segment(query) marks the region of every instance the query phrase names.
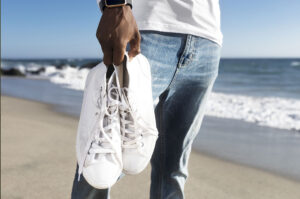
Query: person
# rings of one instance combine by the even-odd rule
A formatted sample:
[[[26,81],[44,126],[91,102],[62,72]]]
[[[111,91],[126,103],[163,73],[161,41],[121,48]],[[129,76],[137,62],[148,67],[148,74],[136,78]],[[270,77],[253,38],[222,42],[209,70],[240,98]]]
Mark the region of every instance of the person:
[[[198,133],[203,119],[206,102],[218,73],[218,69],[222,42],[222,34],[220,28],[220,9],[218,0],[172,0],[168,1],[152,0],[138,0],[133,2],[122,0],[117,1],[111,0],[97,0],[103,13],[96,34],[101,46],[104,55],[103,60],[106,65],[120,65],[123,61],[126,48],[131,59],[141,52],[149,61],[151,67],[153,99],[156,103],[155,112],[157,127],[159,135],[151,161],[152,166],[150,195],[150,199],[184,199],[184,186],[188,176],[188,161],[194,139]],[[96,189],[90,186],[82,176],[78,182],[78,173],[76,172],[71,195],[72,199],[80,199],[84,198],[95,199],[109,199],[109,189]]]

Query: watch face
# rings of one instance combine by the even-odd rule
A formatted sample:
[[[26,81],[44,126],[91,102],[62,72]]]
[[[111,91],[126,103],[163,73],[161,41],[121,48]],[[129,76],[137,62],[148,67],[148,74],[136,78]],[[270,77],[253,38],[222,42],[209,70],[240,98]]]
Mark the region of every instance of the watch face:
[[[107,6],[123,5],[126,3],[125,0],[107,0],[105,1]]]

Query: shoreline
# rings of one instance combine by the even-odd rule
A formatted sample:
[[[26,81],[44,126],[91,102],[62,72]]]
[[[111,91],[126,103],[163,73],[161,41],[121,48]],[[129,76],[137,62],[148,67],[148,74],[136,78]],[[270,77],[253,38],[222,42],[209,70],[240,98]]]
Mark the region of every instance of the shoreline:
[[[287,180],[292,181],[296,183],[300,183],[300,180],[297,178],[290,176],[288,176],[279,172],[273,171],[268,170],[270,169],[259,168],[255,166],[254,166],[244,163],[239,162],[235,160],[230,160],[226,158],[208,152],[202,151],[198,151],[198,150],[193,148],[193,152],[202,156],[208,157],[214,159],[231,164],[236,165],[243,167],[244,167],[255,170],[259,172],[267,173],[267,174],[279,177]],[[299,188],[300,190],[300,187]]]
[[[298,117],[300,112],[293,108],[300,106],[300,99],[289,96],[283,97],[273,95],[258,95],[254,93],[250,93],[245,95],[239,92],[228,92],[228,90],[222,90],[215,88],[212,93],[207,105],[206,115],[212,117],[241,121],[245,121],[255,125],[277,129],[290,131],[300,133],[300,129]],[[3,93],[18,97],[41,101],[48,103],[59,105],[64,105],[57,109],[75,115],[79,115],[82,96],[84,82],[81,77],[70,82],[61,78],[60,76],[53,79],[43,76],[13,77],[4,76],[1,77],[3,85],[2,87]],[[67,107],[70,105],[66,102],[74,102],[74,98],[70,98],[71,95],[76,98],[77,103],[72,105],[72,107]],[[60,95],[59,98],[66,98],[58,101],[52,96],[57,96]],[[22,92],[25,88],[29,92]],[[41,92],[43,96],[39,96]]]
[[[63,113],[58,113],[48,104],[30,101],[1,95],[1,107],[2,157],[1,180],[3,180],[1,187],[1,197],[6,198],[69,198],[76,165],[75,148],[75,141],[78,118],[73,117]],[[186,198],[199,198],[200,195],[207,199],[224,198],[241,199],[264,198],[280,199],[285,198],[294,199],[298,199],[300,194],[300,183],[275,174],[217,158],[201,153],[197,153],[193,150],[189,164],[189,177],[185,188]],[[150,165],[148,168],[139,175],[135,176],[126,176],[112,188],[112,198],[125,198],[123,199],[136,198],[143,199],[148,197],[150,182]]]

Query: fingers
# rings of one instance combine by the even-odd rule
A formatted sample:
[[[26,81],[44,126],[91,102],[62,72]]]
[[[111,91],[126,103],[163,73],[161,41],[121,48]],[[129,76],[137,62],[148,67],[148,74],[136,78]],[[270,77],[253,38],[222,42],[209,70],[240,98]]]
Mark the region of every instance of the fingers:
[[[104,53],[103,61],[106,66],[110,66],[112,64],[113,58],[113,49],[109,47],[102,47],[103,55]]]
[[[130,41],[130,51],[128,52],[129,58],[130,60],[134,57],[140,53],[140,42],[141,38],[139,33],[138,31],[135,37],[135,38]]]
[[[117,66],[121,65],[124,59],[124,54],[125,56],[127,42],[123,42],[119,41],[120,42],[115,42],[115,44],[111,45],[111,40],[107,41],[109,42],[105,42],[102,40],[100,40],[100,42],[104,56],[103,59],[104,64],[107,66],[113,64]],[[129,42],[130,46],[130,51],[128,52],[129,58],[130,60],[138,54],[140,53],[140,35],[138,32],[135,37]]]
[[[114,65],[118,66],[121,65],[124,59],[125,49],[126,47],[126,43],[125,45],[123,44],[118,44],[117,46],[116,44],[113,50],[113,61]]]
[[[113,64],[117,66],[119,66],[123,61],[126,48],[126,44],[122,44],[118,43],[119,44],[115,44],[113,48],[108,46],[109,45],[101,45],[104,56],[103,57],[103,61],[106,66],[109,66]]]
[[[106,66],[110,66],[112,64],[113,56],[113,49],[111,44],[110,43],[110,39],[111,35],[109,34],[103,33],[103,29],[101,29],[101,20],[97,29],[96,36],[99,42],[102,49],[103,55],[103,61]]]

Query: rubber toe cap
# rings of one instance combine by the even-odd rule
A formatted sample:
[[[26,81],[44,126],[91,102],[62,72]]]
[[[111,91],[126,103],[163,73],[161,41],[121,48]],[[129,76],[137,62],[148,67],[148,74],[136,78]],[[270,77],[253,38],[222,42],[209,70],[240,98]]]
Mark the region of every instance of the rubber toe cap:
[[[84,168],[83,171],[83,175],[87,182],[92,186],[99,189],[105,189],[109,188],[115,184],[118,178],[121,174],[122,168],[121,169],[118,165],[111,163],[106,163],[104,164],[94,164]]]

